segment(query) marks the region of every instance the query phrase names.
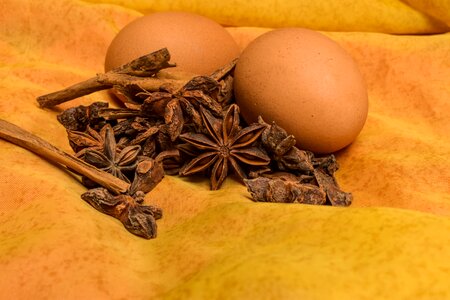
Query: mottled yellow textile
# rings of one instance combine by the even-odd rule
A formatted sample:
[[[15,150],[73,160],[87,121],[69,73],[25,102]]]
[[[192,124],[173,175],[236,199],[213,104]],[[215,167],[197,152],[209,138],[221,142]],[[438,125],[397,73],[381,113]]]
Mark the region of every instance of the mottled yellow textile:
[[[414,35],[425,32],[445,32],[450,21],[448,1],[285,1],[298,24],[279,16],[276,11],[249,11],[246,2],[237,7],[233,1],[172,1],[173,7],[167,7],[164,1],[127,1],[127,6],[114,5],[125,1],[96,1],[102,4],[67,0],[11,1],[0,2],[0,117],[21,126],[71,153],[65,130],[56,120],[56,114],[64,108],[96,101],[111,100],[107,92],[99,92],[64,104],[54,110],[40,110],[35,100],[37,96],[62,88],[85,79],[103,70],[103,60],[108,45],[120,28],[144,12],[171,8],[202,12],[225,24],[240,25],[228,29],[242,47],[269,27],[298,25],[322,30],[351,53],[359,64],[368,86],[370,106],[367,123],[357,140],[348,148],[336,154],[342,168],[336,173],[341,186],[354,194],[354,204],[347,208],[257,203],[251,201],[245,187],[232,179],[227,179],[220,191],[209,191],[209,181],[168,176],[147,196],[146,201],[161,206],[165,215],[158,223],[158,239],[145,240],[128,233],[117,220],[97,212],[79,197],[86,190],[70,173],[21,148],[0,139],[0,299],[367,299],[450,299],[450,175],[450,34]],[[373,5],[382,6],[377,20]],[[336,16],[345,16],[345,22],[336,22]],[[390,35],[382,32],[410,33],[406,35]]]
[[[156,0],[85,0],[86,2],[101,3],[110,3],[137,10],[145,14],[157,11],[176,10],[190,11],[204,15],[214,19],[223,24],[231,26],[249,26],[276,27],[299,26],[318,30],[339,31],[365,31],[406,34],[411,33],[432,33],[448,31],[450,23],[450,2],[445,0],[379,0],[375,1],[369,0],[356,1],[352,0],[324,0],[320,1],[300,0],[286,0],[282,1],[276,0],[228,0],[222,1],[200,0],[191,1],[181,0],[164,1]]]

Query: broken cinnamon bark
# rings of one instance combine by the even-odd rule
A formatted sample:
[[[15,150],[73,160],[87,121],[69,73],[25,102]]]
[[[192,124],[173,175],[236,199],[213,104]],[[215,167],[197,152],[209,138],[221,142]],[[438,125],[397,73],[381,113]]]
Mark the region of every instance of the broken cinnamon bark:
[[[40,108],[48,108],[85,95],[117,86],[125,87],[130,86],[137,85],[146,90],[151,91],[158,91],[162,85],[171,86],[175,89],[184,85],[187,81],[172,79],[160,79],[154,76],[159,71],[165,68],[175,67],[175,65],[169,63],[170,55],[167,48],[162,49],[141,57],[127,64],[103,74],[98,74],[94,77],[59,91],[44,95],[37,98]]]

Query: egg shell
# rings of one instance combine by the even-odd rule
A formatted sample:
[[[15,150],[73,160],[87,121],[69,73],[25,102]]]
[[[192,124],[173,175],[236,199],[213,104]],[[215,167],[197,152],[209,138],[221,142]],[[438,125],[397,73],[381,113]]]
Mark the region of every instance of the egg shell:
[[[141,17],[133,21],[120,30],[109,46],[105,59],[105,72],[109,71],[141,56],[166,47],[171,55],[171,62],[177,64],[176,68],[171,70],[200,75],[207,75],[239,56],[240,50],[237,44],[224,27],[212,20],[197,14],[182,12],[158,12]]]
[[[234,89],[236,101],[240,107],[242,115],[248,123],[255,122],[260,114],[266,122],[275,122],[296,138],[298,147],[318,153],[332,153],[352,143],[363,127],[368,114],[368,99],[366,86],[357,65],[351,56],[338,44],[324,35],[311,30],[298,28],[287,28],[270,31],[258,37],[245,48],[240,57],[235,70]]]

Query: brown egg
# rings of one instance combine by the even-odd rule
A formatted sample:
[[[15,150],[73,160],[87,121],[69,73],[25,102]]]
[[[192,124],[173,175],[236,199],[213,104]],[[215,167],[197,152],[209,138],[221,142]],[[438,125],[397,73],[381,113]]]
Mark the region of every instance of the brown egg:
[[[158,12],[138,18],[124,27],[113,40],[108,48],[105,60],[105,72],[113,69],[141,56],[166,47],[171,55],[171,62],[177,64],[176,70],[201,75],[207,75],[239,56],[240,50],[233,38],[221,25],[210,19],[196,14],[183,12]]]
[[[322,34],[311,30],[296,28],[289,28],[270,31],[257,38],[246,47],[240,57],[235,70],[234,88],[236,101],[240,106],[242,115],[247,122],[254,122],[260,114],[266,122],[275,122],[296,138],[298,147],[318,153],[330,153],[343,148],[353,142],[363,127],[368,114],[368,97],[364,81],[356,63],[348,53],[335,42]]]

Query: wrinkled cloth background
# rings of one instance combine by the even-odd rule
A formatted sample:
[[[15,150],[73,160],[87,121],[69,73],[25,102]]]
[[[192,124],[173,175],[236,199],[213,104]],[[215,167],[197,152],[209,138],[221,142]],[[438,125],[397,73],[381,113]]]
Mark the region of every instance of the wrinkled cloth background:
[[[354,203],[348,208],[290,205],[252,202],[244,186],[229,177],[220,191],[210,191],[208,180],[168,176],[146,197],[146,202],[158,205],[164,209],[164,218],[158,221],[158,239],[145,240],[129,234],[117,220],[97,212],[79,197],[86,190],[72,174],[21,148],[0,139],[0,298],[7,299],[277,299],[450,299],[450,164],[450,3],[442,0],[326,1],[205,1],[144,1],[0,0],[0,118],[17,124],[70,153],[64,128],[55,119],[62,109],[81,104],[111,100],[107,92],[99,92],[64,104],[50,111],[38,108],[35,98],[86,79],[103,70],[103,62],[107,47],[117,32],[129,22],[143,14],[161,10],[185,10],[203,14],[224,24],[242,48],[258,35],[274,27],[299,26],[320,30],[343,46],[357,61],[367,82],[370,104],[368,120],[358,139],[350,146],[336,154],[341,167],[336,177],[343,189],[354,194]]]

